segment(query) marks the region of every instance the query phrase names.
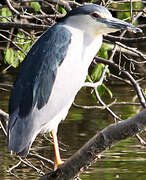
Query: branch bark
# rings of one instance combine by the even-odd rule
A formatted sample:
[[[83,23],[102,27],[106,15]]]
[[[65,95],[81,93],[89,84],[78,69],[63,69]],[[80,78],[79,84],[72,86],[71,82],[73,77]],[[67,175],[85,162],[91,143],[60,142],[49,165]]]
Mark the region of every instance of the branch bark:
[[[128,38],[122,37],[114,36],[107,34],[109,35],[104,35],[104,39],[115,42],[118,41],[122,43],[130,43],[128,44],[133,43],[143,42],[146,41],[146,37],[145,36],[141,37],[133,38]]]
[[[94,161],[97,159],[98,155],[115,144],[121,140],[131,137],[136,134],[146,130],[146,109],[144,109],[144,110],[135,116],[126,120],[120,122],[109,126],[98,133],[91,139],[80,149],[55,171],[41,177],[39,180],[73,180],[75,176],[77,176],[80,171],[85,167],[89,165]]]
[[[0,25],[1,29],[6,28],[4,29],[14,28],[19,29],[20,28],[28,30],[28,29],[33,30],[45,30],[49,27],[46,25],[40,25],[31,23],[29,24],[20,23],[16,22],[18,23],[11,22],[7,22],[3,23],[5,22],[0,22]]]

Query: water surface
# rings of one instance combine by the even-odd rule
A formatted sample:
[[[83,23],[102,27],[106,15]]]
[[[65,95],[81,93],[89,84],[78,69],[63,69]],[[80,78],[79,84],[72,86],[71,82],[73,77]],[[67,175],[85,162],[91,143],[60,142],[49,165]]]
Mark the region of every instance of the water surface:
[[[125,180],[146,180],[146,152],[143,146],[139,144],[138,140],[134,137],[127,139],[120,142],[102,154],[102,158],[99,160],[79,176],[83,180],[112,180],[116,179]],[[112,123],[114,123],[114,120],[110,114],[106,110],[94,109],[90,110],[80,109],[72,106],[70,110],[66,120],[62,122],[59,126],[58,136],[60,142],[60,146],[64,151],[60,152],[63,159],[67,159],[92,137],[95,134]],[[8,169],[13,166],[19,162],[18,158],[10,155],[7,150],[6,138],[2,130],[0,128],[0,180],[7,180],[20,178],[23,179],[35,180],[41,175],[35,170],[22,163],[19,167],[12,171],[16,175],[14,176],[7,172]],[[114,94],[114,98],[110,99],[107,95],[104,100],[108,103],[112,102],[116,97],[120,101],[132,101],[135,95],[133,91],[127,86],[118,84],[109,86]],[[54,161],[54,153],[52,144],[47,140],[41,136],[38,136],[34,144],[33,143],[33,148],[39,148],[36,152],[41,155]],[[141,110],[141,106],[125,105],[116,105],[110,108],[118,115],[122,118],[125,119],[136,114]],[[78,95],[76,99],[76,103],[82,105],[96,105],[96,103],[85,89],[83,89]],[[8,106],[8,101],[10,92],[0,89],[0,108],[7,112]],[[36,167],[40,169],[44,172],[48,171],[49,166],[45,163],[46,168],[36,159],[29,158],[30,162]],[[13,77],[7,74],[0,78],[1,83],[11,83]],[[143,133],[143,137],[146,141],[146,134]]]

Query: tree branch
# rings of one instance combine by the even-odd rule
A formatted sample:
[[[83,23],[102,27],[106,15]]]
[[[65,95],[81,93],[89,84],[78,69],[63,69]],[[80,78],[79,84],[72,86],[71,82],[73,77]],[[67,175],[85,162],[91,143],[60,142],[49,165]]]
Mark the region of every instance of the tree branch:
[[[133,86],[134,87],[140,102],[143,108],[144,107],[145,109],[146,105],[146,102],[145,97],[141,88],[139,85],[131,75],[131,74],[118,65],[113,63],[113,62],[105,60],[105,59],[99,57],[95,57],[95,63],[103,63],[109,65],[109,66],[114,68],[120,72],[121,74],[126,75],[126,76],[130,81]]]
[[[39,180],[71,180],[85,167],[90,164],[97,159],[98,154],[102,153],[104,151],[112,146],[119,141],[133,136],[145,130],[146,130],[146,109],[141,112],[135,116],[126,120],[120,122],[109,126],[98,133],[91,139],[80,149],[62,165],[55,171],[48,174],[40,178]]]
[[[31,29],[36,30],[45,30],[50,26],[45,25],[41,25],[30,23],[31,24],[18,23],[14,22],[16,23],[12,22],[8,22],[4,23],[5,22],[0,22],[0,25],[1,29],[4,28],[8,29],[11,28],[15,28],[19,29],[20,28],[25,29],[29,30],[27,29],[33,30]]]
[[[142,42],[146,41],[146,37],[144,36],[145,37],[132,38],[128,38],[115,36],[109,35],[104,35],[104,39],[115,42],[118,41],[122,43],[135,43]]]

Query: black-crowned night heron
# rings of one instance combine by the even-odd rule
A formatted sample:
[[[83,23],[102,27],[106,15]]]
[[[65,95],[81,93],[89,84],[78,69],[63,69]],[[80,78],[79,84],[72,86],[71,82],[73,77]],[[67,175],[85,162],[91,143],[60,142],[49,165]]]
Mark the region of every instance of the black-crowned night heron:
[[[56,24],[47,30],[37,41],[33,46],[23,62],[21,68],[19,75],[14,85],[10,99],[9,108],[8,140],[8,146],[9,150],[21,156],[26,156],[28,153],[30,148],[38,133],[47,131],[51,132],[54,142],[56,164],[59,165],[62,163],[59,152],[57,140],[57,132],[58,124],[65,118],[72,103],[77,93],[83,85],[88,72],[88,68],[94,57],[100,48],[102,43],[102,35],[108,33],[114,32],[120,29],[129,29],[135,32],[141,32],[140,29],[130,24],[112,17],[111,13],[104,7],[92,4],[87,4],[72,10]]]

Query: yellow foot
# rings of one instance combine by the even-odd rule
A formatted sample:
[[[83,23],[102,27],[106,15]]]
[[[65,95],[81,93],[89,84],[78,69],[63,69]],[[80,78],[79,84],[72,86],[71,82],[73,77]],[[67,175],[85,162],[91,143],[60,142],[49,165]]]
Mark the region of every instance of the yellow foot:
[[[55,170],[65,162],[61,160],[60,160],[56,162],[55,161],[54,170]]]

